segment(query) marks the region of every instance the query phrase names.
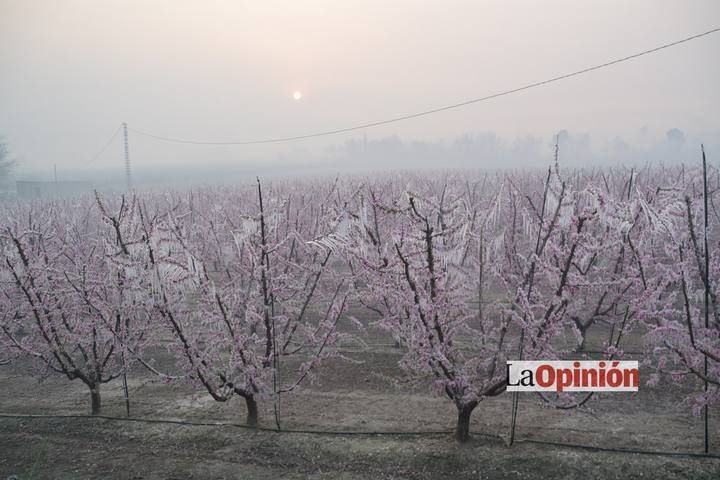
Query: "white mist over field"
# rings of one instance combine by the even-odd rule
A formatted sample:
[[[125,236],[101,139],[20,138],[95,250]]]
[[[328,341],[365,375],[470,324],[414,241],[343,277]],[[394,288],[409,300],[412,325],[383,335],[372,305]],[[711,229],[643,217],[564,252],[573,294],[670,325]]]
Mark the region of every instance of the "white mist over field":
[[[720,144],[720,64],[720,37],[712,35],[595,72],[461,108],[368,129],[289,142],[254,145],[201,145],[164,142],[135,132],[195,141],[241,141],[303,135],[378,121],[497,93],[650,49],[715,27],[720,19],[720,4],[714,0],[587,1],[557,0],[543,2],[461,1],[439,2],[391,1],[170,1],[0,1],[0,134],[16,164],[17,179],[53,180],[55,166],[59,180],[91,180],[96,183],[123,185],[124,163],[121,131],[107,144],[122,122],[128,122],[131,163],[135,185],[197,181],[228,181],[240,176],[437,167],[485,168],[538,166],[552,159],[555,135],[561,131],[561,159],[567,165],[673,163],[697,161],[700,142],[704,143],[712,159]]]

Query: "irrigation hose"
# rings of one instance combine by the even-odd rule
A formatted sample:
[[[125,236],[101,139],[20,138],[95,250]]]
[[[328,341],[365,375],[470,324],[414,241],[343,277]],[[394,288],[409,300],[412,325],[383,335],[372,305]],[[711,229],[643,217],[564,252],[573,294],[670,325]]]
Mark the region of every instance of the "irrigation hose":
[[[420,431],[354,431],[287,429],[279,430],[271,428],[235,423],[213,422],[198,422],[179,420],[142,418],[138,417],[117,417],[102,415],[74,415],[10,414],[0,413],[0,418],[15,419],[101,419],[115,421],[155,424],[169,424],[196,427],[231,427],[280,434],[300,434],[330,436],[436,436],[453,434],[454,430]],[[617,448],[541,440],[537,439],[517,439],[514,443],[534,444],[601,452],[676,457],[720,459],[720,455],[703,453],[658,451],[624,448]],[[504,441],[499,435],[480,433],[476,433],[472,435]]]

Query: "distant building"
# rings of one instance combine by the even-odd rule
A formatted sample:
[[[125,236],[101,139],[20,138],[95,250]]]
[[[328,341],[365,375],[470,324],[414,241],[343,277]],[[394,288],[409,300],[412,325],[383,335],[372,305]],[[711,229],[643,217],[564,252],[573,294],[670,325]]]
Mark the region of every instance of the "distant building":
[[[60,197],[70,197],[92,192],[93,188],[91,183],[86,181],[16,181],[16,190],[17,198],[26,200],[35,199],[46,199]]]
[[[16,194],[14,182],[6,181],[0,181],[0,201],[14,199],[16,196]]]

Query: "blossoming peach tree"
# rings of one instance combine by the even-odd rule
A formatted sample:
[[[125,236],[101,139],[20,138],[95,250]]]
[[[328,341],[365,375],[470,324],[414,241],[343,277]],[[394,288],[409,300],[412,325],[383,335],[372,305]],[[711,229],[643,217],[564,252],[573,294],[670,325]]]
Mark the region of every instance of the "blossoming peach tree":
[[[237,395],[245,400],[248,425],[258,424],[258,399],[272,399],[276,408],[280,395],[295,390],[322,361],[338,353],[332,346],[343,336],[336,327],[347,307],[348,284],[328,267],[333,252],[309,243],[314,233],[332,219],[307,216],[308,209],[293,209],[288,199],[273,195],[268,202],[258,181],[256,190],[225,191],[219,196],[207,191],[199,191],[160,210],[138,205],[135,221],[131,271],[143,273],[150,288],[156,328],[167,333],[182,376],[222,403]],[[280,366],[292,357],[301,357],[301,363],[292,372]],[[281,373],[288,373],[288,379],[281,378]],[[280,426],[276,409],[276,423]]]
[[[663,279],[663,295],[656,298],[653,307],[662,314],[649,316],[646,320],[647,330],[648,364],[657,371],[651,378],[651,384],[657,384],[663,376],[677,383],[685,383],[692,378],[704,385],[702,389],[695,387],[685,400],[695,414],[720,401],[720,306],[718,296],[718,283],[720,279],[720,218],[715,207],[714,199],[720,184],[708,185],[710,180],[706,169],[690,171],[664,188],[656,204],[642,203],[643,211],[651,225],[657,251],[647,251],[646,256],[653,258],[657,277]]]
[[[105,255],[103,235],[105,227],[100,220],[100,213],[90,198],[77,201],[57,201],[43,205],[29,204],[18,207],[2,234],[3,262],[0,272],[2,277],[0,307],[3,313],[0,335],[4,349],[12,355],[29,357],[42,374],[55,373],[84,383],[90,391],[92,414],[99,414],[101,410],[100,386],[120,376],[132,362],[125,354],[129,350],[140,352],[144,346],[150,312],[142,291],[142,285],[119,269],[115,260]],[[130,213],[131,207],[123,201],[116,216],[122,220]]]
[[[362,300],[380,314],[379,326],[390,333],[405,350],[400,365],[413,379],[430,382],[434,391],[450,399],[457,409],[456,439],[463,442],[468,440],[471,414],[484,398],[502,393],[506,389],[503,338],[507,326],[504,322],[485,321],[478,325],[474,311],[468,304],[475,276],[472,269],[463,265],[463,258],[473,240],[469,227],[472,214],[471,208],[459,193],[448,188],[448,184],[438,186],[425,184],[422,193],[408,189],[399,197],[382,200],[376,191],[367,190],[357,203],[352,230],[346,251],[358,281],[364,285]]]

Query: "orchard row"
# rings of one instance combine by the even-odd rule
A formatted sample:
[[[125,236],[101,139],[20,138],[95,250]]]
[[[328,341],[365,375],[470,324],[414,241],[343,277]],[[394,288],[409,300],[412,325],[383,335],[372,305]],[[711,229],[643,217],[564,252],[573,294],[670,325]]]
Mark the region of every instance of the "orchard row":
[[[3,227],[0,237],[0,363],[30,356],[37,367],[84,383],[89,388],[93,414],[101,411],[100,387],[138,363],[167,381],[189,382],[221,402],[240,395],[247,404],[247,424],[258,423],[258,403],[295,391],[352,335],[350,307],[367,309],[398,346],[404,372],[451,401],[458,410],[457,439],[468,439],[470,415],[483,399],[506,392],[506,360],[560,359],[583,349],[588,332],[599,323],[613,326],[603,357],[622,359],[624,341],[632,331],[643,334],[645,385],[650,386],[665,374],[672,381],[696,380],[695,392],[685,399],[695,412],[720,399],[720,309],[717,296],[720,277],[720,221],[714,200],[719,186],[717,170],[674,168],[560,170],[557,165],[547,171],[410,174],[249,183],[239,186],[91,197],[0,206]],[[152,350],[168,344],[176,361],[172,371],[162,371],[150,358]],[[589,398],[564,395],[544,400],[562,408],[581,405]],[[291,356],[299,358],[294,376],[279,376],[279,363]]]

